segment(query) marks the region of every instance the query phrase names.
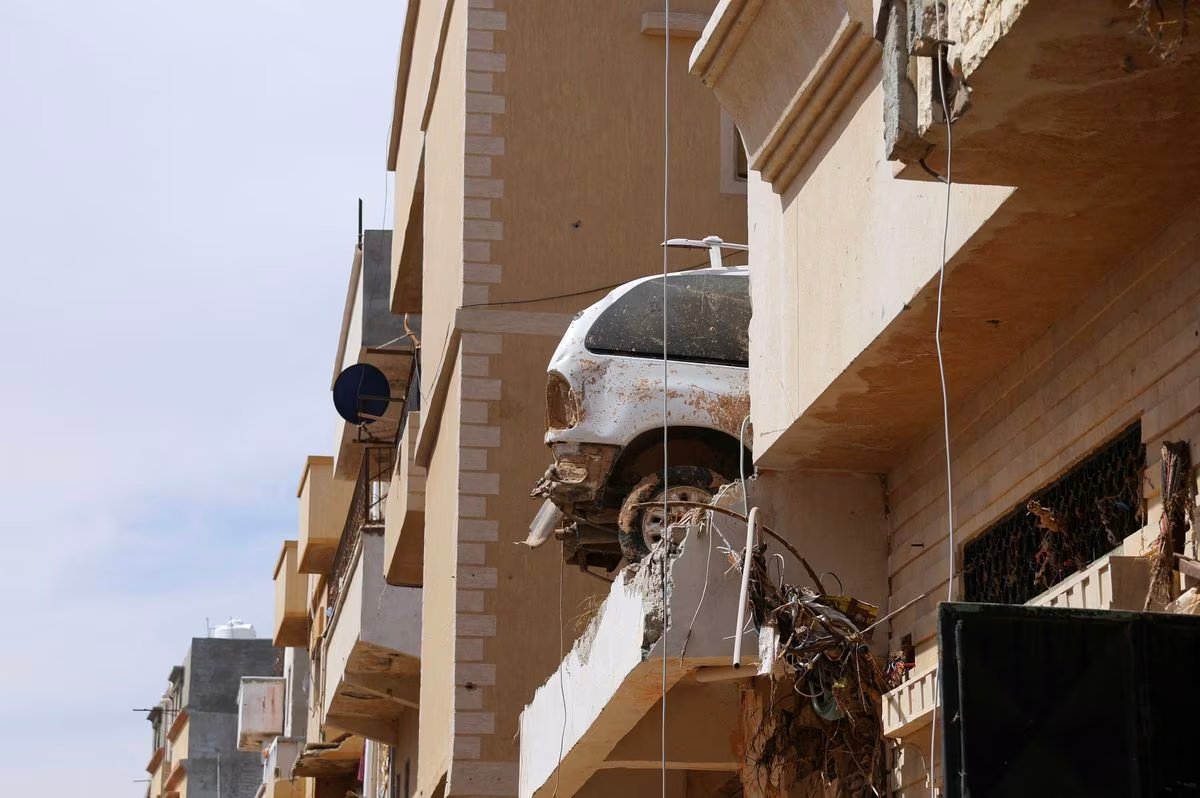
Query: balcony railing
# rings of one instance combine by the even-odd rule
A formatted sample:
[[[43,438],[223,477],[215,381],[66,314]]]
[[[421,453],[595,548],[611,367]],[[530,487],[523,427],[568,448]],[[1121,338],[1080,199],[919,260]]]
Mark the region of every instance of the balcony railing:
[[[354,558],[364,528],[375,528],[382,534],[385,519],[384,512],[388,489],[395,463],[396,451],[395,446],[365,447],[358,478],[344,528],[337,548],[328,582],[328,607],[337,608],[338,600],[353,570]]]

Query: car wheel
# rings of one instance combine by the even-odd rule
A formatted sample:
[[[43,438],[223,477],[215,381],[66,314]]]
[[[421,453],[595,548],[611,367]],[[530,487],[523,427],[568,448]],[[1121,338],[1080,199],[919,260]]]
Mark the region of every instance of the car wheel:
[[[685,506],[668,506],[666,516],[661,502],[669,501],[709,502],[720,487],[730,481],[709,468],[698,466],[673,466],[667,472],[666,488],[664,492],[662,473],[657,471],[640,480],[623,502],[618,520],[619,540],[625,559],[631,563],[640,561],[661,538],[667,526],[676,522],[692,508]]]

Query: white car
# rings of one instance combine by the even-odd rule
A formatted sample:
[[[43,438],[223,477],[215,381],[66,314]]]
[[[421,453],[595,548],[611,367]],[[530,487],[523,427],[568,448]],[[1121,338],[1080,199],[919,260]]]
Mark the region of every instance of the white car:
[[[663,426],[666,413],[669,464],[666,480],[669,500],[706,502],[720,486],[737,478],[743,449],[738,432],[749,413],[748,366],[748,327],[751,313],[747,267],[717,267],[667,275],[668,321],[667,394],[664,407],[663,319],[663,276],[645,277],[621,286],[575,317],[559,345],[548,368],[546,441],[556,460],[532,493],[550,499],[571,523],[564,538],[567,561],[585,568],[594,564],[612,570],[624,559],[636,563],[662,535],[664,526],[663,507],[647,503],[663,501]],[[686,505],[672,508],[670,521],[687,511]]]

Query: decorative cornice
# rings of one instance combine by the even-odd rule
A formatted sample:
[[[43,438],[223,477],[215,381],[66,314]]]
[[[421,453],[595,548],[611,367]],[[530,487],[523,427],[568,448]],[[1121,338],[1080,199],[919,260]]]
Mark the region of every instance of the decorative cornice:
[[[751,156],[751,167],[761,172],[763,178],[772,183],[776,193],[782,193],[805,164],[868,75],[878,64],[872,56],[874,40],[859,24],[846,15],[831,41],[797,91],[759,150]]]
[[[691,56],[690,71],[711,88],[734,118],[750,150],[749,165],[782,194],[807,163],[880,60],[872,29],[863,23],[863,4],[848,0],[775,5],[756,0],[721,0]]]
[[[706,86],[713,87],[740,47],[762,6],[763,0],[720,0],[691,55],[689,67],[690,73],[699,77]]]

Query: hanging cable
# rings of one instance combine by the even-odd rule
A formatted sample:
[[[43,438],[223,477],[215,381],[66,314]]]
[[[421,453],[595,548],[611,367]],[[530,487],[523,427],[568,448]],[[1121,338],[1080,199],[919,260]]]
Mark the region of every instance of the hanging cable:
[[[950,422],[945,365],[941,340],[941,333],[944,299],[944,286],[947,258],[952,186],[952,120],[946,96],[944,68],[949,42],[943,39],[938,42],[936,57],[936,70],[939,93],[945,121],[947,142],[946,174],[943,182],[946,186],[944,220],[939,273],[935,330],[935,341],[941,390],[945,457],[947,501],[947,523],[949,554],[949,569],[946,601],[954,601],[954,582],[956,571],[956,551],[951,453],[950,446]],[[938,712],[938,696],[940,692],[941,674],[938,670],[935,680],[933,702],[929,762],[933,762],[936,755]],[[935,23],[938,37],[942,35],[940,2],[934,1]],[[933,767],[928,767],[931,798],[937,795]]]
[[[662,247],[662,301],[663,379],[663,554],[661,581],[664,616],[667,612],[667,573],[670,542],[669,489],[669,395],[668,388],[669,366],[668,329],[668,246]],[[663,132],[663,177],[662,242],[669,241],[670,116],[669,97],[671,31],[670,26],[670,0],[664,0]],[[661,798],[667,798],[667,639],[668,620],[663,625],[661,661]]]
[[[558,764],[555,771],[555,785],[552,798],[557,798],[561,777],[561,768],[565,742],[568,710],[564,682],[567,661],[564,642],[563,591],[565,560],[565,544],[560,542],[560,555],[559,559],[560,569],[558,587],[558,609],[559,649],[560,659],[562,663],[558,675],[563,716],[558,754]]]
[[[458,306],[459,310],[469,308],[527,304],[560,299],[571,298],[613,289],[626,285],[628,281],[623,281],[565,293],[517,299],[465,304]],[[711,263],[708,258],[701,262],[669,273],[673,274],[696,270],[710,267]],[[744,253],[738,250],[732,250],[722,255],[722,260],[731,256]]]

